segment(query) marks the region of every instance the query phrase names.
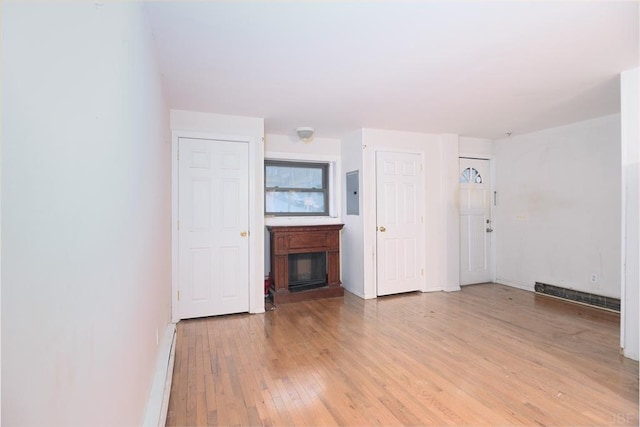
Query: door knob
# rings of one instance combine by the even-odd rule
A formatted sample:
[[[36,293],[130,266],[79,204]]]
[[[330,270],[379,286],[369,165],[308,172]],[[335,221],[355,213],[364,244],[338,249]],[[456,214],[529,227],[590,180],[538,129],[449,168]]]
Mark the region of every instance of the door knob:
[[[245,231],[243,231],[240,233],[241,237],[246,237],[248,233]]]
[[[380,226],[379,229],[380,232],[385,232],[386,230],[387,229],[383,226]]]
[[[490,219],[486,219],[486,225],[487,223],[486,232],[489,233],[493,232],[493,229],[491,225],[491,221]]]

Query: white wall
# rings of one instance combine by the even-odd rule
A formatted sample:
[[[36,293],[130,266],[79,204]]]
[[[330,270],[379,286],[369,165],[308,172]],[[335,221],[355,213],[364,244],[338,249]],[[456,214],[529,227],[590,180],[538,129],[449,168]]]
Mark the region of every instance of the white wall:
[[[188,111],[176,109],[171,109],[170,114],[170,125],[173,132],[182,131],[180,130],[192,132],[213,133],[217,134],[222,133],[228,136],[249,136],[257,138],[262,142],[264,135],[264,119],[260,118],[209,113],[205,112]]]
[[[173,152],[172,159],[177,159],[177,136],[199,137],[217,139],[230,138],[249,141],[249,180],[250,184],[249,197],[250,259],[249,272],[250,288],[249,297],[250,313],[264,313],[264,244],[265,234],[263,210],[264,202],[264,139],[264,119],[252,117],[235,116],[171,109],[170,114],[170,124],[173,135]],[[173,214],[172,229],[177,237],[176,229],[178,208],[177,201],[177,161],[172,166],[172,208]],[[172,247],[173,252],[172,261],[174,266],[173,270],[172,287],[174,299],[177,294],[177,242],[175,238]],[[172,315],[174,320],[178,321],[177,304],[174,304]]]
[[[341,143],[341,155],[342,171],[341,184],[342,188],[346,188],[346,173],[359,170],[359,215],[346,215],[346,192],[343,198],[342,220],[345,225],[342,232],[341,245],[341,262],[343,287],[350,292],[364,298],[364,229],[363,184],[363,157],[362,130],[358,130],[344,138]],[[374,295],[368,295],[370,299]]]
[[[456,135],[440,135],[372,129],[362,129],[363,154],[362,179],[361,189],[363,200],[361,208],[363,233],[364,267],[363,272],[364,298],[372,298],[376,296],[375,265],[376,220],[375,215],[375,151],[380,150],[404,150],[423,154],[425,177],[425,226],[426,234],[424,291],[445,290],[450,291],[459,290],[459,222],[457,200],[458,139]]]
[[[622,235],[622,281],[623,285],[621,331],[621,346],[624,350],[625,356],[638,360],[639,356],[639,320],[638,313],[639,309],[640,263],[640,211],[639,207],[640,193],[640,109],[639,105],[640,89],[640,69],[638,68],[621,73],[621,129],[622,151],[621,155],[622,163]]]
[[[442,134],[440,142],[440,162],[437,166],[433,161],[427,160],[426,168],[431,169],[439,168],[442,179],[441,186],[442,197],[441,201],[442,205],[441,220],[446,226],[442,244],[446,247],[446,261],[443,272],[442,289],[446,291],[455,291],[460,290],[460,215],[459,192],[459,136],[451,134]],[[427,230],[442,227],[440,223],[435,220],[427,222]],[[427,262],[436,252],[442,252],[441,248],[435,248],[427,254]],[[435,205],[436,199],[432,196],[427,195],[427,201]],[[434,289],[440,289],[434,282]]]
[[[266,134],[265,139],[265,159],[309,161],[314,162],[325,162],[330,164],[329,176],[330,212],[329,216],[292,216],[288,217],[280,216],[265,216],[265,224],[271,226],[334,224],[341,223],[342,188],[340,179],[342,174],[340,158],[341,152],[339,139],[314,137],[307,143],[300,141],[297,137],[277,134]],[[266,249],[266,261],[268,266],[269,260],[268,243]],[[267,243],[270,237],[266,235]]]
[[[612,297],[620,297],[620,115],[614,115],[524,135],[511,136],[494,142],[497,199],[498,203],[494,210],[494,227],[497,245],[497,282],[532,290],[536,281]],[[597,282],[591,283],[591,274],[596,274]]]
[[[167,110],[162,95],[159,78],[151,48],[151,36],[137,3],[90,2],[14,4],[4,2],[2,14],[2,341],[2,425],[141,425],[158,355],[157,334],[162,337],[170,317],[170,151]]]
[[[270,152],[277,152],[294,154],[313,155],[331,155],[340,156],[340,140],[332,138],[323,138],[315,136],[307,142],[300,141],[296,135],[267,134],[265,137],[265,151]]]
[[[459,152],[461,157],[479,155],[484,156],[480,158],[490,157],[493,153],[493,140],[489,139],[459,136]]]
[[[307,144],[301,143],[291,136],[269,134],[266,138],[266,152],[281,152],[307,159],[337,156],[340,160],[339,191],[346,187],[346,172],[360,170],[360,215],[346,215],[346,198],[341,194],[341,221],[345,226],[342,232],[341,251],[342,282],[345,289],[363,298],[372,298],[376,297],[375,276],[375,166],[375,150],[402,150],[422,153],[424,157],[426,214],[425,218],[426,238],[424,291],[443,290],[452,291],[459,290],[459,216],[457,198],[459,140],[457,135],[440,135],[370,129],[361,129],[340,140],[318,138]],[[466,137],[466,141],[486,148],[487,140]],[[274,219],[267,219],[266,223],[273,223]],[[318,219],[305,220],[317,223]]]

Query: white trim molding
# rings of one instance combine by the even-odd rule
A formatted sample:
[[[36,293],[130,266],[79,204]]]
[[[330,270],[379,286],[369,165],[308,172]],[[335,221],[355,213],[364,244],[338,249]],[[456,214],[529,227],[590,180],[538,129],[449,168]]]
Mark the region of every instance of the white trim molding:
[[[341,163],[339,155],[326,155],[303,153],[299,153],[277,152],[269,151],[264,153],[264,160],[279,160],[305,162],[329,163],[328,177],[329,191],[329,216],[265,216],[265,225],[276,226],[301,225],[332,224],[337,224],[341,223],[341,203],[342,199],[341,176]]]
[[[143,426],[146,427],[165,427],[172,380],[173,369],[175,357],[175,342],[176,324],[172,323],[167,326],[161,345],[160,344],[154,378],[147,405]]]
[[[180,320],[177,297],[178,293],[178,221],[179,217],[178,202],[178,147],[180,138],[189,138],[213,140],[243,142],[249,144],[249,270],[249,313],[264,313],[264,229],[264,218],[263,213],[264,197],[263,154],[263,139],[250,136],[243,136],[204,132],[182,131],[172,131],[172,241],[171,245],[172,255],[172,321],[176,323]]]

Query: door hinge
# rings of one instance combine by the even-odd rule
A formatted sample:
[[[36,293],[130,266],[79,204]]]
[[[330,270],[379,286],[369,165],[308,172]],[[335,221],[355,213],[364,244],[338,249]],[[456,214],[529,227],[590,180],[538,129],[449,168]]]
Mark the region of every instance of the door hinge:
[[[421,269],[421,276],[424,276],[424,269]]]
[[[420,164],[420,169],[421,173],[423,170],[423,166],[424,165]]]
[[[177,300],[180,301],[180,292],[178,289],[177,294]]]
[[[179,153],[180,153],[178,149],[177,154],[177,160],[179,160]]]

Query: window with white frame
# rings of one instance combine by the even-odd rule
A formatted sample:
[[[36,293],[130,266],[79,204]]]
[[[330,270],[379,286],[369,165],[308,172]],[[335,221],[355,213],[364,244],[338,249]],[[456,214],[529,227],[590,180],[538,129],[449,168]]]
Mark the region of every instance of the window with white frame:
[[[265,214],[277,216],[329,216],[329,163],[276,160],[265,160]]]

